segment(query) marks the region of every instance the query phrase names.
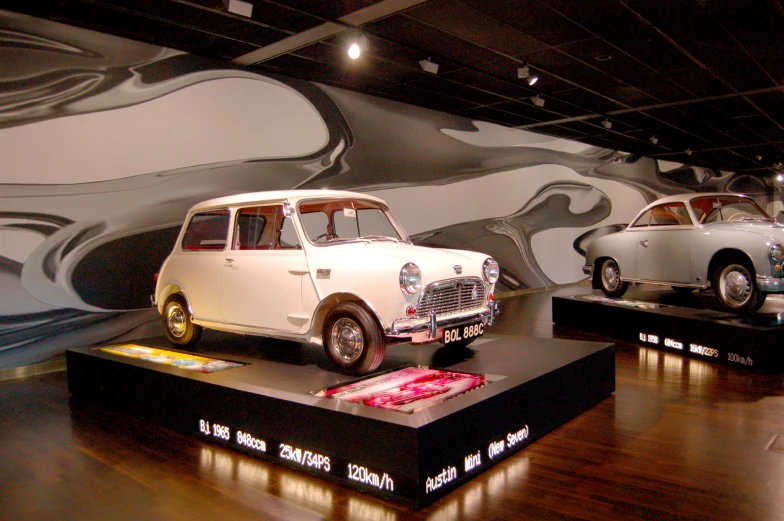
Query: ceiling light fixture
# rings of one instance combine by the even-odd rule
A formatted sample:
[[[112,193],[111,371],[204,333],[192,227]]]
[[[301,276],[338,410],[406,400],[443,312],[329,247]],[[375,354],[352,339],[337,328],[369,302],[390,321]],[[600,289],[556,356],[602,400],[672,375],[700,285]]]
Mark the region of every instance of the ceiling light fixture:
[[[526,79],[529,86],[533,85],[537,82],[539,78],[536,74],[532,72],[530,66],[527,64],[517,70],[519,79]]]
[[[686,154],[690,156],[692,155],[693,151],[691,149],[687,148],[685,151]]]
[[[431,61],[429,57],[425,60],[418,61],[420,65],[424,71],[434,74],[438,74],[437,73],[439,66],[437,63]]]
[[[229,12],[250,18],[252,15],[253,5],[252,3],[240,0],[223,0],[223,4]]]
[[[540,108],[544,106],[545,102],[545,99],[538,94],[535,96],[530,98],[533,104]]]
[[[650,140],[655,146],[658,142],[658,138],[654,135],[650,137]]]
[[[755,159],[758,161],[760,161],[764,158],[759,154],[758,153],[755,157]]]
[[[359,37],[355,38],[352,42],[348,50],[348,55],[351,59],[355,60],[359,58],[361,53],[361,49],[366,49],[368,45],[368,39],[364,34],[360,34]]]
[[[609,130],[612,126],[612,122],[608,119],[606,118],[600,123],[604,126],[603,127]]]

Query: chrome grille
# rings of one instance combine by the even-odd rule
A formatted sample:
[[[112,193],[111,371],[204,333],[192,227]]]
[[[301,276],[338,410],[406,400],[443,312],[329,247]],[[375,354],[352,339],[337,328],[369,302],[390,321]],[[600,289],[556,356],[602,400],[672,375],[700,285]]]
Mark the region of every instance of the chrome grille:
[[[429,316],[432,309],[438,314],[468,311],[474,309],[479,309],[484,306],[485,294],[484,284],[477,278],[463,278],[437,282],[427,286],[420,297],[415,318],[423,318]]]

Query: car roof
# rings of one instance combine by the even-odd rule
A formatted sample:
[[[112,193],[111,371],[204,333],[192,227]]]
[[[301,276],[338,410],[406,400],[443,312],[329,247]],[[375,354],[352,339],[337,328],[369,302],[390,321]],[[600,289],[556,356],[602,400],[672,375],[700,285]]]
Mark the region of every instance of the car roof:
[[[751,198],[744,194],[735,193],[717,192],[697,193],[687,193],[668,196],[657,200],[647,205],[640,213],[641,214],[650,208],[657,205],[674,202],[686,202],[694,198],[701,197],[707,197],[718,196],[723,197],[734,196],[747,198]]]
[[[191,208],[191,212],[218,207],[233,206],[256,203],[272,203],[286,201],[295,204],[299,201],[304,199],[327,198],[359,198],[378,202],[386,204],[382,199],[363,193],[347,191],[333,190],[279,190],[277,191],[270,191],[247,193],[233,195],[216,198],[204,201],[195,205]]]

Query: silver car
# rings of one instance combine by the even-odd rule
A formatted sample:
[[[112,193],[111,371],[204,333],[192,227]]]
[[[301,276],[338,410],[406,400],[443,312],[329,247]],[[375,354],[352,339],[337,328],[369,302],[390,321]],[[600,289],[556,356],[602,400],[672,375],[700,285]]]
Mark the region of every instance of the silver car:
[[[663,198],[645,207],[625,230],[595,239],[588,246],[583,271],[592,278],[593,288],[601,288],[607,296],[619,297],[624,294],[630,282],[672,286],[679,293],[712,287],[723,309],[740,314],[754,312],[762,306],[768,293],[784,293],[784,275],[782,271],[784,226],[774,221],[749,197],[736,194],[708,193],[704,194],[684,194]]]

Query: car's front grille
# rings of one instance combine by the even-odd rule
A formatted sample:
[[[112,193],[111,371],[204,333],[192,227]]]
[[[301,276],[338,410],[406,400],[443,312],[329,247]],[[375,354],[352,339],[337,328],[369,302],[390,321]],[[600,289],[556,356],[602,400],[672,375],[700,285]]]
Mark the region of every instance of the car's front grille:
[[[485,295],[484,285],[479,278],[462,278],[436,282],[428,285],[420,297],[415,318],[421,318],[428,317],[431,311],[435,311],[437,315],[441,314],[467,311],[484,307]]]

